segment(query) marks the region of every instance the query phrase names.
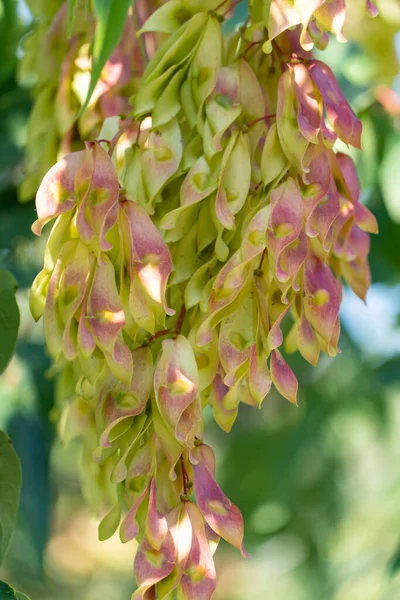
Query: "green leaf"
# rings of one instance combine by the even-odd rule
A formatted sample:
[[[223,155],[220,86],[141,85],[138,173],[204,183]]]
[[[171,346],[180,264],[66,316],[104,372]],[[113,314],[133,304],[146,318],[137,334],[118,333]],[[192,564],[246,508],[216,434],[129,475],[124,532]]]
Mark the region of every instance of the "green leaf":
[[[393,576],[397,575],[399,570],[400,570],[400,547],[398,547],[395,552],[390,561],[388,565],[389,571],[392,576]]]
[[[22,477],[20,462],[18,457],[7,434],[0,430],[0,565],[2,564],[8,548],[16,522],[20,496]],[[0,590],[0,600],[2,599]]]
[[[0,581],[0,600],[16,600],[17,596],[16,598],[15,590],[9,586],[9,585],[2,581]]]
[[[17,335],[19,326],[19,311],[15,297],[15,292],[18,286],[17,282],[13,276],[7,270],[0,268],[0,374],[4,371],[14,351],[17,339]]]
[[[29,600],[28,596],[20,592],[16,592],[13,588],[6,583],[2,581],[0,581],[0,600]]]
[[[106,62],[119,42],[125,25],[129,8],[132,4],[132,0],[94,0],[94,10],[97,22],[92,51],[92,70],[90,83],[88,93],[84,104],[78,114],[78,117],[86,110],[95,87],[100,77],[103,68]]]
[[[121,508],[119,504],[116,504],[111,510],[102,520],[99,525],[99,529],[98,533],[100,541],[104,541],[110,538],[114,534],[118,527],[120,523],[121,515]]]
[[[76,5],[76,0],[68,0],[68,21],[67,36],[69,40],[72,32],[72,28],[75,16],[74,13]]]
[[[383,159],[379,171],[379,180],[385,205],[391,219],[396,223],[400,223],[400,171],[399,167],[400,161],[400,140],[395,133],[388,141]]]

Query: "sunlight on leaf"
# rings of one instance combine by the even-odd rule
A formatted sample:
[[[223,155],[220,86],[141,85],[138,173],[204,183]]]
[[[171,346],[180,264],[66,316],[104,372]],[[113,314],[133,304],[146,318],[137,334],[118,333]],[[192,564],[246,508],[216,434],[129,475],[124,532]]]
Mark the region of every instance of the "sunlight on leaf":
[[[15,525],[18,510],[22,478],[20,463],[19,459],[12,445],[10,438],[4,432],[0,431],[0,566],[3,561],[9,545]]]
[[[0,269],[0,374],[5,369],[14,351],[16,343],[19,324],[19,311],[15,297],[15,292],[18,287],[15,279],[6,269]]]
[[[20,592],[15,591],[13,588],[6,583],[2,581],[0,581],[0,600],[29,600],[28,596]]]
[[[95,87],[101,75],[101,72],[106,62],[120,40],[127,17],[129,8],[132,4],[132,0],[94,0],[94,10],[97,22],[92,51],[92,68],[91,79],[87,96],[84,104],[79,112],[78,117],[86,110]]]

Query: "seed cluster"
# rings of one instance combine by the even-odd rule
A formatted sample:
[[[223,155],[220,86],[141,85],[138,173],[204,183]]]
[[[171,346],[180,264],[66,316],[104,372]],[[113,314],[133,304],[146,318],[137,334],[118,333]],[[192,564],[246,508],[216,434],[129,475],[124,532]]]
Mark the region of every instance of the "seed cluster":
[[[361,149],[361,124],[346,101],[330,68],[311,55],[314,44],[324,48],[330,31],[343,41],[345,0],[316,0],[304,2],[252,0],[246,24],[228,37],[222,35],[222,26],[235,4],[218,0],[167,0],[149,18],[141,30],[142,56],[151,55],[133,97],[131,118],[112,122],[110,140],[102,137],[61,158],[46,174],[36,196],[38,218],[32,229],[39,236],[45,223],[56,219],[48,239],[43,269],[32,286],[31,309],[36,320],[43,316],[46,342],[58,368],[58,401],[63,410],[62,425],[67,435],[79,435],[83,441],[83,487],[92,504],[109,510],[98,527],[101,540],[110,537],[118,528],[122,542],[137,538],[139,545],[134,564],[138,587],[132,599],[208,600],[216,587],[213,554],[221,536],[245,554],[243,517],[214,481],[215,461],[211,448],[203,442],[203,407],[211,404],[216,422],[229,433],[242,402],[258,408],[273,386],[290,402],[297,403],[297,378],[279,350],[284,342],[281,326],[285,317],[293,319],[285,348],[298,351],[315,366],[321,351],[333,357],[337,352],[342,279],[363,299],[370,283],[368,262],[369,234],[378,232],[375,218],[359,200],[359,184],[352,159],[334,149],[336,139]],[[373,17],[375,10],[369,1],[366,6]],[[115,94],[122,94],[117,80]]]

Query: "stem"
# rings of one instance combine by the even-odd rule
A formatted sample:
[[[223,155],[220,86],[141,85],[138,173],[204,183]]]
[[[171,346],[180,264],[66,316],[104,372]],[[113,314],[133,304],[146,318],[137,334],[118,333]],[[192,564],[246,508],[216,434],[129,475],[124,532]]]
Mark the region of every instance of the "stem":
[[[185,306],[183,305],[179,314],[176,326],[174,330],[170,329],[165,329],[157,332],[150,336],[144,343],[148,344],[161,337],[171,334],[174,339],[180,334],[183,324],[186,312]]]
[[[156,339],[165,335],[167,335],[171,333],[171,331],[170,329],[166,329],[155,333],[151,337],[146,340],[148,344],[149,343],[150,343]]]
[[[182,472],[182,478],[183,482],[184,496],[187,496],[187,484],[186,486],[187,480],[187,475],[186,470],[184,465],[183,452],[180,457],[181,468]]]
[[[239,4],[243,1],[241,0],[235,0],[232,4],[222,16],[225,17],[229,12],[234,10],[238,4]],[[222,5],[224,4],[223,2]]]
[[[286,70],[287,66],[287,63],[283,60],[282,59],[282,52],[279,46],[274,39],[272,42],[272,47],[274,52],[277,56],[280,64],[281,71],[282,73]]]
[[[144,67],[149,63],[149,58],[144,40],[142,36],[137,37],[139,48],[140,53],[143,61]],[[133,6],[133,19],[135,34],[142,28],[139,18],[137,5],[136,1]]]
[[[262,267],[264,259],[266,255],[267,250],[265,247],[262,253],[258,269],[261,270],[262,270]]]
[[[108,153],[110,157],[111,157],[120,138],[129,128],[132,124],[131,120],[128,121],[128,122],[121,126],[117,133],[114,136],[109,143],[109,148]]]
[[[293,53],[290,55],[290,59],[293,60],[297,60],[301,62],[307,62],[307,59],[296,54],[297,53]]]
[[[62,149],[65,154],[68,154],[72,152],[72,144],[74,132],[74,128],[72,127],[71,127],[64,137],[64,139],[62,143]]]
[[[265,116],[264,116],[257,119],[253,121],[249,124],[246,126],[249,128],[261,121],[265,121],[270,119],[272,118],[276,118],[276,114],[270,114]]]
[[[146,342],[148,344],[159,338],[172,333],[174,338],[180,334],[183,324],[184,319],[186,312],[185,306],[183,305],[180,312],[175,329],[173,330],[169,329],[165,329],[157,332],[147,339]]]
[[[225,17],[225,15],[236,7],[242,0],[234,0],[227,10],[222,16]],[[226,4],[229,0],[224,0],[212,11],[215,12],[216,12]]]
[[[181,332],[186,312],[186,309],[184,305],[183,305],[180,312],[177,322],[175,330],[175,336],[178,336]]]
[[[223,0],[214,10],[215,12],[219,10],[221,8],[226,4],[228,0]]]
[[[258,46],[264,42],[262,41],[257,41],[253,42],[248,46],[244,52],[243,51],[242,57],[246,57],[245,56],[249,50],[251,50],[253,47]]]
[[[139,142],[141,132],[141,128],[142,122],[139,122],[137,135],[135,140],[135,144],[136,146]]]

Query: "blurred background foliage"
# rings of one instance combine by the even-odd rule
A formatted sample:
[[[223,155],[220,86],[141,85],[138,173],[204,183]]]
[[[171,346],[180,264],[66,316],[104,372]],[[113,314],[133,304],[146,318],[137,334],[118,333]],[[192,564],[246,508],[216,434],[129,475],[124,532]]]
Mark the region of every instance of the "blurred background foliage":
[[[372,239],[371,260],[373,282],[366,307],[345,289],[342,316],[341,355],[333,360],[324,358],[315,370],[297,356],[288,357],[301,383],[298,410],[277,395],[269,395],[260,412],[244,406],[231,435],[223,434],[207,415],[208,438],[216,450],[220,483],[229,497],[242,509],[246,524],[246,545],[253,557],[246,561],[222,544],[217,558],[218,580],[217,600],[398,600],[400,596],[400,106],[399,48],[400,6],[398,0],[380,0],[381,18],[363,21],[355,9],[347,26],[353,43],[342,45],[332,42],[324,58],[336,72],[341,86],[364,122],[363,152],[356,155],[364,198],[379,220],[380,235]],[[18,85],[16,73],[21,40],[32,27],[28,9],[18,0],[0,0],[0,265],[11,271],[19,282],[18,302],[22,313],[17,353],[0,380],[0,427],[9,433],[22,462],[23,482],[18,525],[1,577],[36,600],[93,600],[100,597],[109,600],[127,600],[134,586],[132,566],[135,545],[122,546],[116,536],[107,542],[98,542],[96,524],[84,506],[79,483],[79,445],[75,442],[64,448],[56,441],[50,361],[43,347],[42,324],[35,325],[28,311],[27,291],[42,262],[43,242],[33,238],[29,227],[34,218],[34,203],[19,204],[16,190],[24,176],[23,148],[30,105],[30,91]],[[246,3],[240,3],[230,26],[244,19]]]

